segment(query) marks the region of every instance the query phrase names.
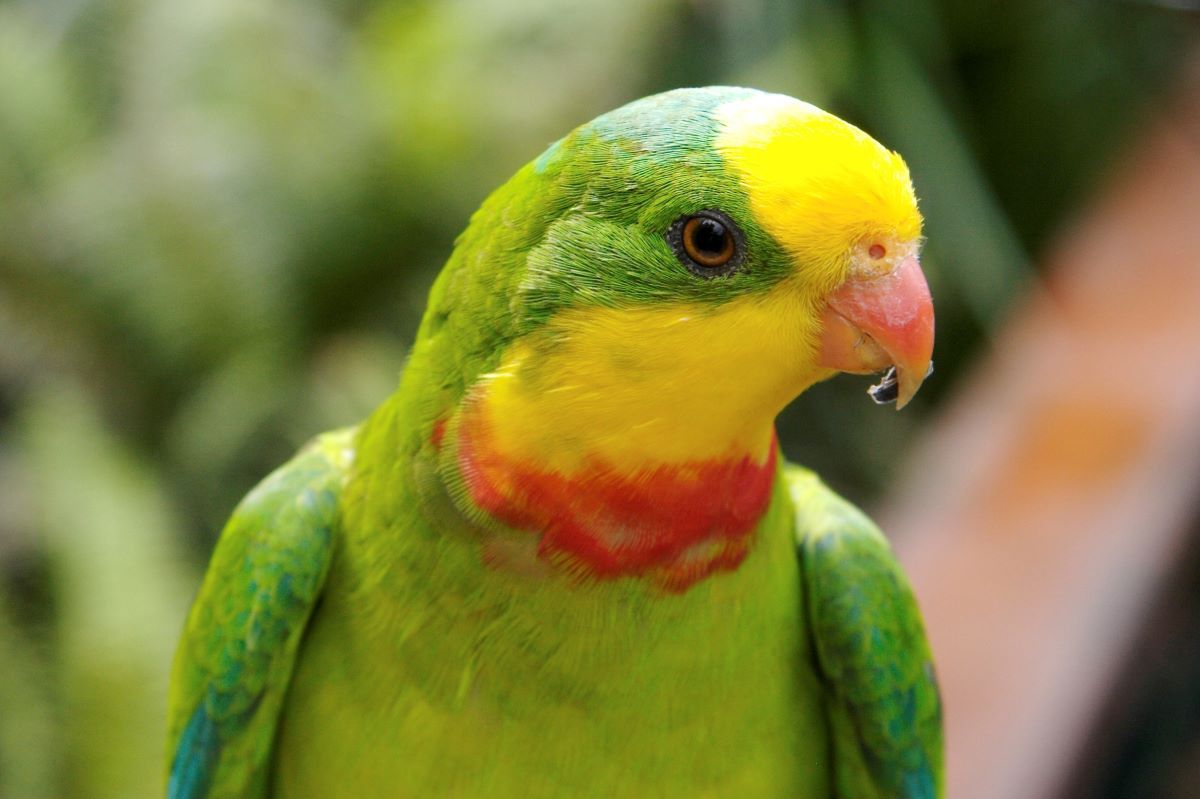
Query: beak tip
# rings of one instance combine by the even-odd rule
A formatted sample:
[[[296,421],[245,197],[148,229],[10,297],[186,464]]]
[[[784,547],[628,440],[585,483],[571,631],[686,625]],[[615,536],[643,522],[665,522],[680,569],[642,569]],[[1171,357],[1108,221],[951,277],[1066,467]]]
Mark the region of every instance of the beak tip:
[[[931,358],[926,358],[924,368],[910,369],[898,368],[898,376],[899,390],[897,396],[896,409],[899,410],[907,406],[933,371],[933,363]]]

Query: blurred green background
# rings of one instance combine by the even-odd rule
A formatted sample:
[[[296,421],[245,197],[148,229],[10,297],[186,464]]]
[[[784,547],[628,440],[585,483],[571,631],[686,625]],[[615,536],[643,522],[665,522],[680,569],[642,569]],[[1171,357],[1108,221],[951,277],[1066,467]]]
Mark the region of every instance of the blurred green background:
[[[938,311],[938,372],[907,414],[874,412],[861,379],[841,378],[802,397],[780,420],[784,449],[861,504],[877,497],[912,436],[939,406],[1034,274],[1031,260],[1100,178],[1170,83],[1197,26],[1178,3],[1064,2],[817,2],[681,0],[395,2],[362,0],[0,0],[0,797],[134,797],[160,794],[166,673],[185,609],[222,522],[243,492],[314,433],[360,419],[394,387],[433,277],[471,212],[492,188],[568,129],[618,104],[677,85],[739,84],[794,94],[842,115],[906,155],[927,217],[926,263]]]

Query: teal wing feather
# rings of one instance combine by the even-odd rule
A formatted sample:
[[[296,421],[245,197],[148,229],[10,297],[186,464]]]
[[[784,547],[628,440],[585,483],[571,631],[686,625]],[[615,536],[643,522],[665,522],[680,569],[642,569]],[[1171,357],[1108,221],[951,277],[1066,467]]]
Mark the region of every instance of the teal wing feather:
[[[218,797],[259,797],[265,794],[273,739],[301,637],[319,597],[334,547],[339,495],[353,460],[353,430],[322,435],[252,490],[235,510],[217,545],[176,654],[170,695],[167,799],[214,799]]]
[[[811,629],[820,670],[826,682],[833,753],[834,780],[840,799],[936,799],[943,791],[943,745],[940,701],[931,656],[919,611],[909,585],[881,532],[862,512],[827,488],[812,472],[789,464],[785,468],[785,479],[796,510],[797,540]]]

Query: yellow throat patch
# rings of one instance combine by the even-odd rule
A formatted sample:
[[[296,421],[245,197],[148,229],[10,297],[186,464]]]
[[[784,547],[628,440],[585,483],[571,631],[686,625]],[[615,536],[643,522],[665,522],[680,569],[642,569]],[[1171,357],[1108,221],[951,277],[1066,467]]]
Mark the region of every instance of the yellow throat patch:
[[[540,331],[511,345],[498,368],[485,376],[479,388],[484,394],[497,449],[519,457],[537,459],[556,472],[571,473],[597,457],[623,472],[651,463],[680,463],[747,454],[764,461],[771,441],[773,418],[803,386],[826,375],[786,369],[787,362],[799,366],[810,360],[816,315],[804,312],[801,296],[785,290],[741,298],[717,307],[681,304],[631,309],[585,308],[563,312]]]

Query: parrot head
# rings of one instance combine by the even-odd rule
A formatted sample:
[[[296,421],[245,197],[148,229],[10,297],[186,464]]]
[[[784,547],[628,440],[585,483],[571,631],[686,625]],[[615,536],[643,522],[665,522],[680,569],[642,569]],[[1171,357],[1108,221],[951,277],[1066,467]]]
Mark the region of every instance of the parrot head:
[[[486,201],[463,236],[436,292],[422,335],[433,335],[432,322],[457,313],[488,333],[459,346],[488,354],[476,367],[468,366],[449,423],[452,446],[439,446],[447,479],[464,510],[512,528],[538,531],[539,555],[558,553],[593,574],[656,573],[666,585],[684,586],[715,570],[734,567],[746,552],[747,536],[769,499],[775,467],[774,417],[800,392],[838,372],[871,373],[894,367],[898,408],[909,402],[929,370],[933,340],[933,305],[918,261],[922,224],[906,163],[860,130],[804,101],[745,89],[711,88],[673,91],[641,100],[601,116],[557,142]]]

